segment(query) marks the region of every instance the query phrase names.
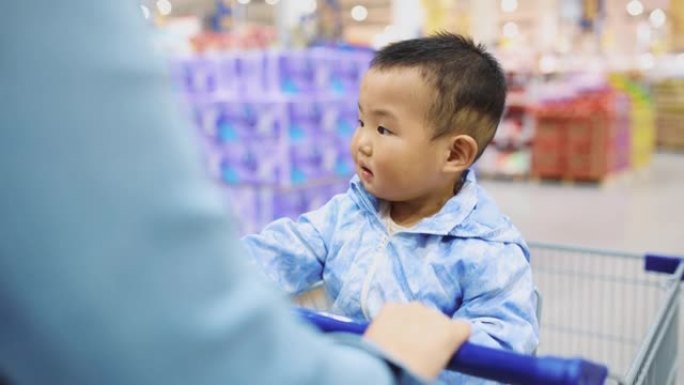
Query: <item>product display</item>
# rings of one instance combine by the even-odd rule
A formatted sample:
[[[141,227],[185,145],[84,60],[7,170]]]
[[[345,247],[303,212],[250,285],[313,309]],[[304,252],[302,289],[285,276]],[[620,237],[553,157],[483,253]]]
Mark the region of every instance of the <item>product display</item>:
[[[680,78],[672,78],[660,80],[654,85],[654,96],[656,112],[657,136],[657,141],[659,145],[669,149],[681,150],[684,149],[684,79]]]
[[[532,173],[535,177],[565,179],[584,181],[600,181],[614,173],[624,170],[630,166],[629,104],[627,97],[612,90],[584,91],[570,99],[543,104],[536,109],[535,113],[537,122],[532,157]]]
[[[331,196],[344,190],[354,170],[348,146],[357,123],[356,99],[360,80],[371,59],[370,51],[346,48],[319,47],[304,50],[282,51],[256,51],[210,56],[195,56],[177,59],[173,62],[172,71],[179,86],[190,107],[191,113],[203,139],[208,166],[212,173],[227,186],[227,194],[241,217],[245,232],[258,230],[273,219],[284,216],[295,217],[303,212],[317,208]]]

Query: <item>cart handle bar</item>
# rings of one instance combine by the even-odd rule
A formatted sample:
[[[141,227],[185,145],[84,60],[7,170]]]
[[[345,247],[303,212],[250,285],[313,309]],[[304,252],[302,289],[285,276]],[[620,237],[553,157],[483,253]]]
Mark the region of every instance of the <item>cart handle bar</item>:
[[[517,385],[603,385],[608,374],[607,367],[579,358],[564,358],[549,356],[537,357],[525,355],[508,351],[480,346],[466,342],[460,348],[452,357],[448,364],[446,369],[463,373],[486,379]],[[367,323],[356,322],[344,317],[298,308],[299,315],[310,322],[323,332],[346,332],[356,334],[363,334],[367,327]]]
[[[667,256],[663,255],[650,254],[646,254],[644,259],[645,263],[644,267],[646,271],[657,272],[669,274],[675,274],[680,264],[684,262],[684,258],[680,257]],[[679,278],[684,282],[684,274]]]

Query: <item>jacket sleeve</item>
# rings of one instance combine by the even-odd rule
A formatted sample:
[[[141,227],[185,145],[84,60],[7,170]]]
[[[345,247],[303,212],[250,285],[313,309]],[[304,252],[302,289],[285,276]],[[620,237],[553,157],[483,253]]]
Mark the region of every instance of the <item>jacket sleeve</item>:
[[[322,280],[322,274],[328,249],[326,239],[329,236],[338,212],[338,200],[341,196],[336,196],[319,209],[302,215],[295,221],[289,218],[281,218],[269,224],[261,233],[244,236],[242,241],[252,259],[265,273],[270,279],[287,292],[292,294],[303,292]]]
[[[178,114],[163,67],[150,42],[152,28],[144,22],[138,2],[74,0],[56,8],[46,1],[4,2],[0,25],[0,178],[0,381],[12,384],[186,385],[265,384],[386,384],[416,381],[358,338],[352,343],[322,336],[296,319],[283,299],[269,288],[249,264],[224,210],[220,193],[205,174],[193,145],[195,136]]]
[[[464,318],[470,321],[473,327],[470,342],[486,346],[503,348],[522,353],[532,353],[538,345],[538,321],[536,315],[536,296],[533,285],[531,268],[526,257],[527,249],[515,243],[490,243],[480,240],[471,239],[465,249],[465,255],[458,269],[458,279],[462,292],[462,303],[453,318]]]

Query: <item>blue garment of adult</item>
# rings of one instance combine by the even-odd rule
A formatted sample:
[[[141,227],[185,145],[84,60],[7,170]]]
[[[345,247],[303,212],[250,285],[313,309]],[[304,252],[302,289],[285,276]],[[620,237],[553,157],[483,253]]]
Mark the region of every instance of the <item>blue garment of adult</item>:
[[[0,378],[12,384],[96,385],[377,384],[395,383],[394,370],[378,353],[358,339],[342,341],[320,335],[307,326],[300,324],[286,304],[248,263],[227,217],[220,195],[202,170],[191,127],[177,112],[162,59],[152,54],[149,27],[143,19],[138,2],[75,0],[60,2],[25,0],[4,2],[0,16]],[[398,371],[402,381],[413,382],[405,372]]]
[[[256,261],[269,277],[290,293],[302,293],[322,280],[325,284],[332,312],[358,319],[372,319],[385,302],[419,301],[430,305],[450,316],[469,320],[474,328],[469,342],[527,353],[533,352],[538,343],[538,324],[535,312],[536,300],[529,261],[529,251],[522,237],[507,217],[500,212],[491,198],[477,182],[473,171],[467,171],[465,182],[458,194],[451,198],[438,213],[409,229],[390,234],[381,213],[381,202],[365,190],[357,177],[353,178],[346,193],[335,196],[320,209],[304,214],[296,221],[286,218],[274,221],[260,233],[244,237],[243,241]],[[456,376],[450,373],[441,375],[441,382],[479,384],[484,380]]]

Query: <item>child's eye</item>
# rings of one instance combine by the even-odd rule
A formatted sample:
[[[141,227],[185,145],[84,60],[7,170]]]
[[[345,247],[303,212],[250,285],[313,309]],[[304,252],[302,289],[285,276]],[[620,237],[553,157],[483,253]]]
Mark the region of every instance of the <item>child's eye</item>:
[[[377,132],[382,135],[386,135],[391,134],[391,131],[386,128],[382,126],[378,126],[377,128]]]
[[[363,121],[359,119],[358,122],[358,126],[360,127],[364,127],[364,123]]]

